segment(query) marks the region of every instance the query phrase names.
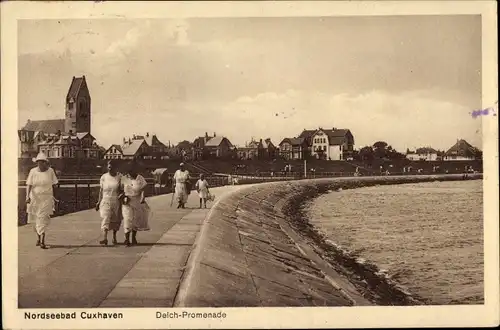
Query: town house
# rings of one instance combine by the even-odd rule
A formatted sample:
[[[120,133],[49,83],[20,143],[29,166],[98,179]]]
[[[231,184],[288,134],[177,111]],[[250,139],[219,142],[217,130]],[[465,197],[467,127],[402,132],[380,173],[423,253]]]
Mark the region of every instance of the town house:
[[[479,149],[474,147],[466,141],[460,138],[448,151],[446,151],[444,155],[443,160],[448,161],[462,160],[460,161],[470,160],[481,159],[482,153]]]
[[[234,148],[231,142],[227,138],[222,136],[217,136],[215,132],[211,138],[206,132],[204,137],[197,137],[194,141],[192,145],[192,156],[194,160],[198,160],[212,158],[229,158],[233,157],[233,152]]]
[[[168,159],[168,147],[161,142],[155,134],[150,135],[148,131],[145,136],[133,134],[132,138],[123,138],[123,142],[121,146],[114,144],[109,147],[104,154],[105,159],[157,159]]]
[[[314,157],[318,159],[331,160],[344,160],[348,159],[352,156],[354,149],[354,137],[349,129],[339,129],[335,128],[329,129],[318,128],[317,130],[304,130],[299,137],[303,138],[307,141],[309,153]]]
[[[246,143],[244,147],[237,147],[237,155],[239,159],[261,159],[259,160],[268,159],[272,159],[276,158],[276,148],[272,142],[270,138],[266,138],[265,140],[261,139],[257,141],[252,138],[251,142]]]
[[[279,145],[279,154],[283,159],[290,160],[299,160],[306,159],[309,154],[309,148],[306,138],[286,138],[281,141]]]
[[[438,160],[438,151],[430,147],[421,147],[423,148],[418,148],[414,151],[411,151],[407,150],[406,157],[408,160],[415,161],[434,161]]]

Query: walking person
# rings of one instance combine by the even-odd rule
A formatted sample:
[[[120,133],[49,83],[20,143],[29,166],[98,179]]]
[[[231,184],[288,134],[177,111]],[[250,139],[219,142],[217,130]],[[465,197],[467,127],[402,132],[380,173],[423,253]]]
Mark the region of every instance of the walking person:
[[[26,182],[27,187],[26,192],[26,199],[28,218],[28,223],[35,223],[35,230],[37,234],[37,239],[36,246],[40,246],[42,249],[46,249],[45,240],[46,236],[46,232],[50,224],[50,218],[54,213],[56,200],[56,187],[58,180],[54,170],[49,165],[47,157],[44,153],[40,153],[33,160],[38,166],[31,169]]]
[[[174,188],[175,194],[177,198],[178,204],[177,208],[185,208],[185,204],[187,203],[188,197],[190,193],[190,189],[189,185],[190,177],[189,172],[185,168],[184,163],[181,162],[179,170],[176,171],[173,178],[174,184]]]
[[[200,198],[200,205],[199,207],[201,210],[202,206],[202,202],[205,209],[206,207],[206,202],[208,197],[210,193],[209,190],[209,186],[207,181],[205,178],[204,174],[200,174],[199,180],[196,182],[195,186]]]
[[[122,213],[124,225],[125,239],[124,243],[126,246],[137,245],[137,232],[150,230],[148,222],[150,214],[150,210],[145,200],[144,191],[147,186],[147,183],[143,176],[140,175],[135,164],[129,164],[126,175],[121,178],[122,188],[124,193],[122,209]],[[131,233],[132,234],[131,241],[130,238]]]
[[[117,171],[115,162],[111,160],[107,165],[108,172],[102,175],[100,179],[100,185],[99,198],[96,207],[96,211],[99,211],[102,219],[101,228],[103,236],[99,243],[103,245],[108,245],[108,231],[112,230],[113,234],[112,242],[114,245],[118,244],[117,241],[116,235],[121,225],[122,219],[122,213],[120,199],[122,193],[121,188],[121,176]]]

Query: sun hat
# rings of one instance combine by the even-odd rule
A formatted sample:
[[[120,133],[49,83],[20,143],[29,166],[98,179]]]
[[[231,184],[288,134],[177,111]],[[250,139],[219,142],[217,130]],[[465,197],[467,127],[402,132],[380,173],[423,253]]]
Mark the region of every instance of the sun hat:
[[[186,165],[184,163],[180,163],[179,167],[180,165],[181,167]]]
[[[48,162],[48,159],[46,155],[44,154],[46,153],[40,152],[36,157],[32,159],[34,161],[32,162],[43,161]]]

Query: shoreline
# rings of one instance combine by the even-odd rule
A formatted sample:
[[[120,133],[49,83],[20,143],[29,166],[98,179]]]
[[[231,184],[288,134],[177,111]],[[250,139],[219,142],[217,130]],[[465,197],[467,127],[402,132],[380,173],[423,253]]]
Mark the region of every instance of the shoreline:
[[[352,189],[380,185],[392,185],[411,184],[417,182],[396,182],[388,181],[371,182],[329,183],[315,186],[304,185],[301,190],[290,196],[282,209],[286,219],[296,232],[308,241],[315,251],[340,274],[348,279],[365,298],[376,305],[387,306],[395,305],[404,306],[433,305],[431,301],[412,292],[402,285],[388,277],[376,264],[364,261],[362,263],[356,254],[349,251],[344,250],[331,240],[318,228],[311,223],[306,210],[307,204],[322,195],[330,193],[339,188],[346,189]],[[462,179],[440,178],[429,180],[419,180],[418,182],[453,181],[465,181]],[[472,177],[465,180],[481,180],[481,177]]]

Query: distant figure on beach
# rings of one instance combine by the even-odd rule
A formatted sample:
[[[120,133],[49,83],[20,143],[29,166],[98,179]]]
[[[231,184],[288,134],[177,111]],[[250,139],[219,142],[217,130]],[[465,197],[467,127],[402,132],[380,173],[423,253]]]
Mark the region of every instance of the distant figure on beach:
[[[174,184],[174,189],[178,202],[178,208],[185,208],[185,204],[187,203],[190,190],[190,177],[189,173],[185,168],[185,164],[181,162],[179,170],[176,171],[173,178]]]
[[[205,178],[204,174],[200,174],[199,180],[196,182],[195,187],[199,195],[200,203],[199,209],[200,208],[202,208],[202,204],[203,202],[203,207],[206,208],[206,203],[207,199],[209,196],[209,186],[207,181]]]
[[[467,179],[468,177],[469,170],[469,166],[467,164],[464,169],[463,178],[463,179]]]
[[[121,185],[121,176],[117,171],[115,162],[111,159],[107,165],[108,172],[102,175],[100,179],[100,184],[99,197],[95,209],[100,212],[101,222],[102,239],[99,243],[103,245],[108,245],[108,231],[112,229],[113,235],[112,242],[114,245],[118,244],[117,241],[116,235],[121,226],[122,218],[122,212],[120,199],[122,194]]]
[[[54,170],[49,165],[47,157],[44,153],[40,153],[33,160],[38,166],[31,169],[26,182],[27,187],[26,192],[26,199],[28,218],[28,223],[35,223],[35,229],[37,236],[36,246],[40,246],[42,249],[46,249],[45,241],[47,228],[50,226],[50,216],[54,214],[56,202],[56,187],[58,180]]]
[[[137,239],[137,232],[150,230],[148,223],[149,222],[150,210],[148,205],[145,200],[144,191],[147,185],[146,179],[139,174],[135,164],[131,163],[127,168],[126,175],[121,178],[122,188],[124,193],[122,209],[123,220],[124,224],[125,240],[124,244],[128,246],[138,244]],[[132,232],[132,237],[130,241],[130,235]]]

